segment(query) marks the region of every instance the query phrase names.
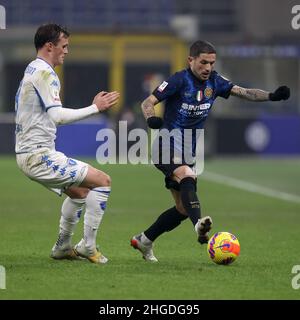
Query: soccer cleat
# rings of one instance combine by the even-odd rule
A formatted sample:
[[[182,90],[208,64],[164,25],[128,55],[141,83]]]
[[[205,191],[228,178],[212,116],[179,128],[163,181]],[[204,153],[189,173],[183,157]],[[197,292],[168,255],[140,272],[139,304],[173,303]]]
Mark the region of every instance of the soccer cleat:
[[[62,259],[77,260],[81,259],[75,252],[73,248],[69,246],[62,248],[64,247],[59,247],[55,245],[52,249],[50,256],[51,258],[60,260]]]
[[[104,264],[108,262],[108,260],[98,249],[98,248],[93,249],[89,249],[85,246],[85,242],[83,238],[79,243],[74,246],[74,251],[77,256],[88,259],[91,262],[97,264]]]
[[[208,243],[209,238],[208,233],[211,229],[212,225],[212,220],[210,216],[206,216],[198,220],[198,221],[195,226],[195,229],[198,235],[198,241],[201,245],[202,244]]]
[[[153,262],[158,262],[158,259],[154,256],[152,248],[153,248],[153,246],[152,244],[146,245],[142,243],[141,238],[141,233],[140,235],[134,236],[131,240],[131,246],[135,249],[139,250],[142,253],[143,257],[146,261]]]

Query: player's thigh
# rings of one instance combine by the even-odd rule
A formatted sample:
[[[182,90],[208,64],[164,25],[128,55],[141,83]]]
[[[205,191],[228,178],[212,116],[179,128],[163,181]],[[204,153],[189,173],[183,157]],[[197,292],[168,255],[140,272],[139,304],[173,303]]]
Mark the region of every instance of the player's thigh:
[[[191,177],[195,179],[196,179],[196,175],[193,169],[187,165],[182,165],[174,170],[171,178],[179,183],[182,179],[187,177]]]
[[[106,174],[106,173],[91,166],[90,167],[89,165],[87,174],[85,177],[83,181],[80,185],[81,188],[86,188],[91,189],[102,186],[104,187],[106,186],[110,186],[111,184],[111,180],[110,176]]]

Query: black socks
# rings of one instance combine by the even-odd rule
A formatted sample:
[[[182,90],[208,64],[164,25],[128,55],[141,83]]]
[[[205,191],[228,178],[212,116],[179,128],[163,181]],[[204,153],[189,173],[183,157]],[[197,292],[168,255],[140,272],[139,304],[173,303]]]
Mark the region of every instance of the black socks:
[[[150,240],[153,241],[163,233],[175,229],[179,224],[188,217],[179,212],[176,207],[172,207],[161,214],[157,219],[148,229],[144,231],[145,236]],[[201,214],[200,203],[197,196],[196,191],[196,180],[191,177],[187,177],[182,179],[180,183],[180,193],[182,204],[188,215],[194,226],[200,218]]]
[[[181,221],[185,220],[188,217],[184,215],[177,211],[176,207],[172,207],[161,214],[153,224],[145,231],[144,232],[145,236],[150,240],[153,241],[159,236],[163,233],[166,232],[170,231],[174,229],[178,226],[180,225]]]
[[[199,218],[200,218],[201,214],[200,202],[199,201],[196,192],[196,180],[191,177],[186,177],[181,180],[180,185],[180,194],[182,202],[183,205],[189,217],[193,224],[194,225],[197,223]]]

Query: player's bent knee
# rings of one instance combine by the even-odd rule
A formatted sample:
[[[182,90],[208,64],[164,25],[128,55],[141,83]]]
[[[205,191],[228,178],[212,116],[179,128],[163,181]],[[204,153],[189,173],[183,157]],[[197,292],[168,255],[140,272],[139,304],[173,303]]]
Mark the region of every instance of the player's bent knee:
[[[97,174],[97,183],[100,188],[100,186],[107,187],[111,186],[111,177],[109,175],[102,173],[104,172],[98,171]]]
[[[107,186],[111,186],[112,182],[111,177],[109,176],[107,176],[106,181]]]
[[[104,175],[106,176],[101,179],[102,183],[102,186],[111,186],[111,177],[108,175]]]
[[[111,180],[110,176],[100,170],[97,169],[92,167],[89,167],[89,169],[87,175],[84,180],[80,186],[80,187],[87,188],[91,190],[98,187],[110,187],[111,185]]]
[[[195,179],[196,177],[194,172],[190,167],[186,166],[182,166],[178,168],[172,173],[180,180],[181,180],[187,177],[191,177]]]
[[[89,192],[89,189],[87,188],[83,188],[71,187],[66,190],[65,193],[67,195],[72,199],[85,199],[87,196]]]

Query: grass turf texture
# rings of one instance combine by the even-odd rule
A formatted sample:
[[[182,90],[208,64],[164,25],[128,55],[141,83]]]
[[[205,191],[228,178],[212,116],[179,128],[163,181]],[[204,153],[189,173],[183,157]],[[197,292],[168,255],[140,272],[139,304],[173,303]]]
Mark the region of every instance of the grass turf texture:
[[[36,183],[32,182],[21,173],[12,157],[1,157],[0,162],[2,186],[0,197],[1,202],[0,245],[0,264],[6,268],[6,290],[0,290],[0,299],[198,299],[300,299],[300,291],[292,288],[291,281],[294,276],[291,272],[292,266],[300,264],[299,249],[300,204],[278,200],[219,184],[199,179],[198,184],[198,192],[202,205],[203,215],[211,215],[214,221],[212,234],[218,231],[227,231],[237,235],[241,245],[241,256],[230,266],[219,266],[209,260],[205,246],[200,246],[196,241],[196,236],[190,221],[186,221],[176,230],[161,236],[155,244],[155,254],[160,262],[156,264],[146,263],[141,257],[140,253],[129,246],[131,236],[145,229],[163,211],[173,205],[168,191],[164,188],[163,175],[153,167],[140,165],[101,165],[101,169],[111,175],[113,183],[112,194],[98,236],[98,241],[104,254],[111,260],[104,266],[93,265],[87,261],[56,261],[49,258],[51,248],[56,240],[61,206],[63,200]],[[299,184],[300,179],[299,160],[280,160],[230,159],[228,160],[212,160],[205,164],[207,170],[238,178],[278,190],[300,195]],[[81,221],[76,230],[74,242],[81,239],[83,226]],[[100,167],[96,162],[88,161],[94,165]]]

